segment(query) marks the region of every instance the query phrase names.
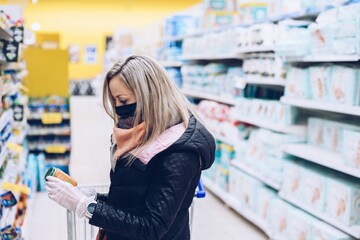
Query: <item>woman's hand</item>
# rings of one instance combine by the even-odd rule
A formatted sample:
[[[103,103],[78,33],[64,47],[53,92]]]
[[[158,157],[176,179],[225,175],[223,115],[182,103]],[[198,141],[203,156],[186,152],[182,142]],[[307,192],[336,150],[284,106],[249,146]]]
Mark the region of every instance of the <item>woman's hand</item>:
[[[85,213],[86,209],[86,205],[84,203],[89,201],[89,197],[84,194],[79,188],[72,186],[72,185],[57,178],[49,176],[47,178],[46,189],[47,189],[49,198],[65,208],[76,213],[79,217],[83,217]]]

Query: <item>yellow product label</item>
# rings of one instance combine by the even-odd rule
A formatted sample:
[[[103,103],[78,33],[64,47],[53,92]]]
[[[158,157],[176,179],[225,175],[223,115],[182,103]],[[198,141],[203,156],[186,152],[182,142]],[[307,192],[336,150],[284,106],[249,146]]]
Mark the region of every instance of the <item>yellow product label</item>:
[[[13,129],[13,134],[17,136],[19,136],[21,132],[17,129]]]
[[[21,145],[9,142],[7,142],[6,145],[7,148],[17,153],[21,153],[23,151],[23,147]]]
[[[254,7],[268,7],[268,4],[263,2],[248,2],[250,3],[245,3],[239,4],[240,9],[241,8]]]
[[[2,184],[2,188],[7,191],[11,191],[17,193],[22,193],[28,195],[29,195],[31,191],[30,188],[24,185],[19,185],[7,182],[3,182]]]
[[[62,114],[60,113],[44,113],[42,116],[42,123],[45,124],[60,124],[62,121]]]
[[[229,175],[230,171],[229,173],[229,170],[226,169],[222,167],[221,166],[220,171],[221,173],[225,175]]]
[[[46,147],[45,151],[48,153],[57,153],[61,154],[66,152],[67,149],[66,146],[60,145],[54,145]]]

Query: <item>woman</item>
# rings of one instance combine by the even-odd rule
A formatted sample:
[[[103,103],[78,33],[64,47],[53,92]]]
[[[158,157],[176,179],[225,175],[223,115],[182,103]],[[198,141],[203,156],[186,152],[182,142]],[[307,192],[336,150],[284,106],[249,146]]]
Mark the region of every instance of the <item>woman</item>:
[[[189,208],[192,202],[195,190],[200,179],[201,171],[210,167],[214,160],[215,145],[214,138],[199,121],[191,109],[191,105],[168,76],[164,68],[151,58],[140,56],[131,56],[123,63],[117,63],[108,73],[104,82],[103,99],[105,110],[114,120],[116,124],[113,130],[113,139],[117,143],[112,148],[111,169],[110,173],[111,183],[108,195],[98,195],[94,197],[89,197],[78,189],[53,177],[48,178],[47,187],[50,198],[71,211],[75,211],[79,217],[88,216],[90,224],[100,227],[105,233],[107,239],[114,240],[131,239],[135,240],[150,239],[173,240],[185,240],[190,239],[189,223]]]

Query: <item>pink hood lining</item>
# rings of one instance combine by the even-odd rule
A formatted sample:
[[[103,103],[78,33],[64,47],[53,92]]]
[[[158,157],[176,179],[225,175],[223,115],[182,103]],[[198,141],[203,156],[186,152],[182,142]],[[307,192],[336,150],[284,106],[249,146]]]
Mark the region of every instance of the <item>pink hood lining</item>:
[[[159,136],[156,140],[143,150],[140,154],[136,156],[140,161],[146,165],[147,165],[154,156],[159,153],[165,150],[178,140],[186,130],[184,123],[180,123],[180,124],[174,126],[166,130],[162,133]]]

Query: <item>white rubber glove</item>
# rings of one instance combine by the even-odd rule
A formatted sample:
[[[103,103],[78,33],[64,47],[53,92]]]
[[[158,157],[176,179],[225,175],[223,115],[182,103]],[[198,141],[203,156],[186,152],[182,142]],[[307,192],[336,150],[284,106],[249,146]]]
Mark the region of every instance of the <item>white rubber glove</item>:
[[[62,206],[71,211],[76,211],[78,206],[80,202],[84,202],[89,198],[76,187],[72,186],[72,185],[57,178],[53,177],[47,177],[46,190],[47,188],[49,198],[57,203]],[[86,207],[85,205],[85,210],[79,210],[79,212],[83,212],[85,213],[87,205]]]
[[[96,190],[94,188],[84,187],[77,187],[82,193],[88,197],[93,197],[95,200],[95,198],[97,194]]]

